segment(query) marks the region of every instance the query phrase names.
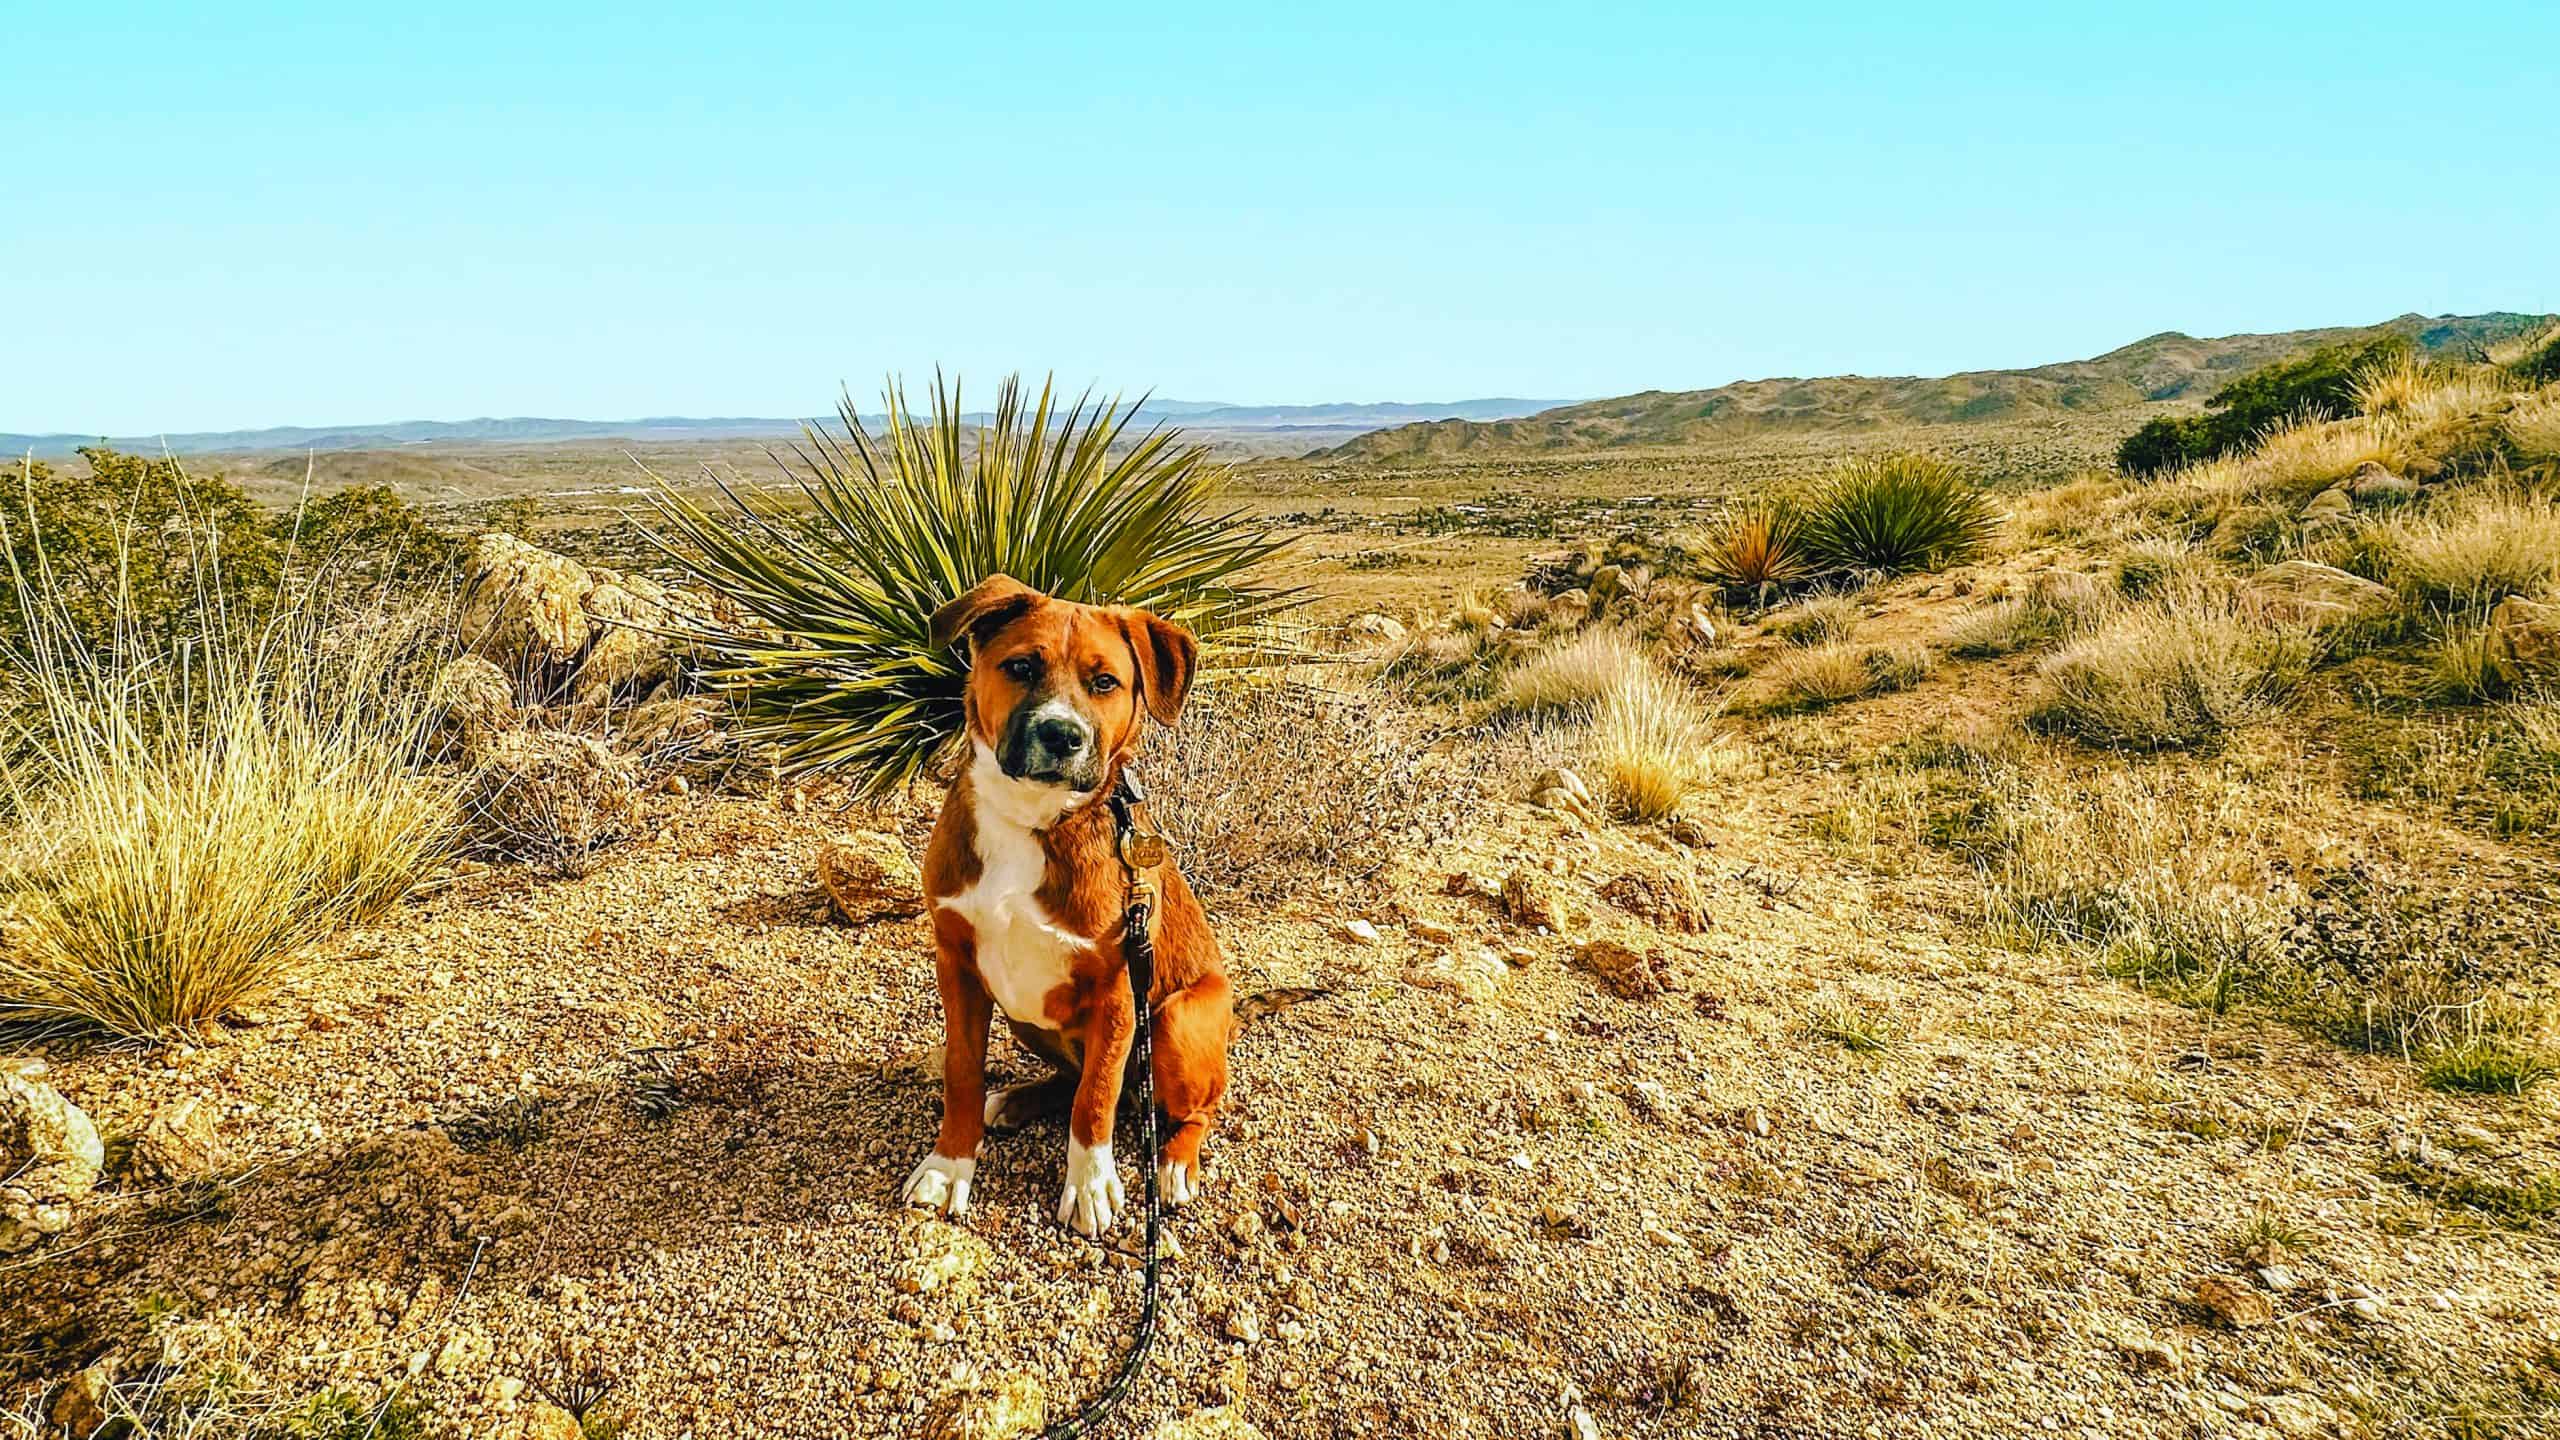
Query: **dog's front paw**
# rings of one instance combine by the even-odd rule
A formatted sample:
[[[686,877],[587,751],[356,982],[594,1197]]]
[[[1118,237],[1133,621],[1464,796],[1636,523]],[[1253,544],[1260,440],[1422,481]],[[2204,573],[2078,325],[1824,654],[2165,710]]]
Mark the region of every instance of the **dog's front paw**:
[[[966,1213],[976,1159],[947,1157],[929,1152],[906,1180],[902,1193],[903,1203],[940,1211],[955,1219]]]
[[[1088,1237],[1098,1237],[1126,1206],[1125,1192],[1108,1142],[1088,1148],[1070,1137],[1064,1189],[1057,1209],[1058,1219]]]
[[[1206,1187],[1201,1168],[1197,1159],[1188,1162],[1167,1157],[1159,1165],[1157,1170],[1159,1195],[1166,1206],[1178,1208],[1198,1197]]]

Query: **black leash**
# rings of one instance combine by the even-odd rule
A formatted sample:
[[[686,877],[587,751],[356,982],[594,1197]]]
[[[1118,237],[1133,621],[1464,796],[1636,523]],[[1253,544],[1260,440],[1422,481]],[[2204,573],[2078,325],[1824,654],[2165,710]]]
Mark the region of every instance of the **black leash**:
[[[1144,821],[1145,790],[1125,765],[1108,800],[1115,824],[1116,848],[1128,882],[1122,945],[1135,1011],[1135,1048],[1145,1148],[1142,1152],[1146,1212],[1143,1298],[1129,1350],[1110,1382],[1071,1417],[1041,1431],[1043,1440],[1064,1440],[1089,1434],[1116,1412],[1148,1356],[1157,1331],[1160,1295],[1159,1202],[1156,1109],[1152,1074],[1150,997],[1154,964],[1152,917],[1155,900],[1155,872],[1167,859],[1164,841]]]

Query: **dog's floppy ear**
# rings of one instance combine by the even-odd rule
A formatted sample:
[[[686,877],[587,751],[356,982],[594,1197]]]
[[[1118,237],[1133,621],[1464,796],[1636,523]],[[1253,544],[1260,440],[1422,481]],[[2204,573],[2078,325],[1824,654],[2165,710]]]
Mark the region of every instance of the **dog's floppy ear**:
[[[1143,699],[1151,716],[1160,723],[1171,727],[1178,718],[1196,670],[1198,646],[1194,636],[1183,627],[1143,609],[1124,609],[1123,622],[1139,671]]]
[[[1011,577],[1000,573],[989,576],[936,611],[929,620],[929,634],[932,645],[938,649],[951,647],[965,633],[970,637],[973,648],[981,644],[998,629],[1019,617],[1045,596]]]

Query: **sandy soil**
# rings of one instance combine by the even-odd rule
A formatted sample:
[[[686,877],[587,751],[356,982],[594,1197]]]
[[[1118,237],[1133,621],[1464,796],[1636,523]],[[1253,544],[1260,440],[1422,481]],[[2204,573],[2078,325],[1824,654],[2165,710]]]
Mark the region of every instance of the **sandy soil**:
[[[2407,1069],[2274,1028],[2208,1021],[2055,959],[1986,946],[1959,885],[1920,872],[1886,884],[1809,846],[1798,823],[1826,777],[1776,759],[1723,779],[1701,850],[1631,828],[1588,835],[1525,805],[1491,808],[1468,843],[1416,856],[1365,902],[1216,914],[1243,992],[1316,985],[1332,992],[1255,1020],[1238,1045],[1236,1103],[1212,1146],[1213,1191],[1174,1222],[1162,1343],[1129,1405],[1127,1434],[1215,1405],[1275,1436],[1564,1434],[1578,1406],[1609,1436],[2352,1433],[2363,1396],[2494,1375],[2560,1339],[2560,1260],[2547,1237],[2480,1224],[2379,1177],[2378,1163],[2418,1139],[2558,1162],[2546,1111],[2423,1092]],[[20,1382],[161,1327],[312,1386],[410,1376],[456,1434],[517,1435],[541,1385],[596,1369],[631,1437],[914,1435],[935,1398],[970,1382],[1029,1376],[1062,1414],[1106,1373],[1136,1300],[1132,1226],[1096,1247],[1050,1218],[1064,1147],[1054,1125],[991,1140],[964,1224],[900,1211],[895,1189],[934,1131],[938,1013],[921,929],[831,925],[808,887],[816,845],[844,818],[764,800],[697,799],[657,839],[574,881],[471,872],[345,945],[249,1022],[165,1050],[55,1049],[49,1078],[116,1133],[189,1096],[212,1100],[234,1165],[219,1184],[113,1195],[72,1237],[0,1268]],[[1523,867],[1555,875],[1572,930],[1663,953],[1670,991],[1623,999],[1574,962],[1572,940],[1511,924],[1479,884]],[[2310,1233],[2270,1325],[2234,1331],[2192,1304],[2199,1276],[2248,1277],[2232,1238],[2270,1208]],[[1703,888],[1712,924],[1695,936],[1654,929],[1598,893],[1617,876],[1683,873]],[[1510,951],[1490,999],[1411,983],[1418,961]],[[1863,1055],[1807,1026],[1837,1005],[1882,1023],[1890,1043]]]

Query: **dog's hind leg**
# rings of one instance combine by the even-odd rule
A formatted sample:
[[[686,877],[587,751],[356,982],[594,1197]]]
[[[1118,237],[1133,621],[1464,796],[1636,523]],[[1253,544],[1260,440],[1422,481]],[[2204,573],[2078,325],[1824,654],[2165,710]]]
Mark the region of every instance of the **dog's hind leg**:
[[[1211,970],[1165,999],[1155,1018],[1151,1042],[1157,1100],[1176,1127],[1165,1140],[1158,1161],[1159,1193],[1167,1204],[1178,1206],[1197,1196],[1204,1188],[1201,1151],[1227,1087],[1227,1051],[1234,1025],[1232,991],[1223,974]]]
[[[1066,1112],[1072,1104],[1080,1077],[1078,1060],[1061,1033],[1011,1021],[1012,1032],[1024,1046],[1046,1060],[1054,1072],[1042,1078],[993,1090],[988,1094],[983,1112],[986,1127],[996,1130],[1011,1130]]]

